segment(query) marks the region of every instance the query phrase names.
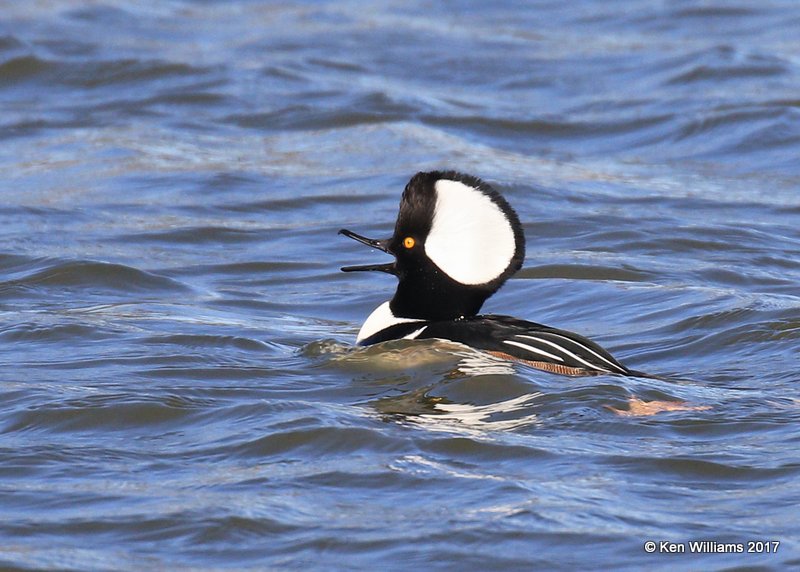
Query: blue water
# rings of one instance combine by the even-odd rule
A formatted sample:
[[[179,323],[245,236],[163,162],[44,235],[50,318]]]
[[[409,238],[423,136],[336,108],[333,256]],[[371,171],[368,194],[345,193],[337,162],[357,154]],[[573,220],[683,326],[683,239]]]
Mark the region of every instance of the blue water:
[[[800,5],[793,1],[695,1],[428,3],[175,2],[7,2],[0,11],[0,531],[0,569],[9,570],[507,569],[512,570],[784,570],[800,565],[800,433],[800,223]],[[361,350],[351,347],[362,322],[396,287],[392,276],[343,274],[339,266],[389,261],[335,233],[343,226],[376,238],[391,234],[402,187],[415,171],[455,168],[483,178],[500,190],[519,213],[528,239],[524,268],[483,308],[576,331],[600,343],[628,365],[665,378],[559,377],[437,342],[397,342]],[[690,540],[742,545],[744,553],[690,553]],[[646,541],[671,541],[686,554],[646,553]]]

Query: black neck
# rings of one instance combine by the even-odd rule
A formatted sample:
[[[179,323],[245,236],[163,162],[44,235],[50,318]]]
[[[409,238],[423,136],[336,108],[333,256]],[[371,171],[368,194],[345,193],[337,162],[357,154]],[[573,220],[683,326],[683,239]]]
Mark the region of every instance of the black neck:
[[[447,320],[477,315],[484,301],[498,288],[486,285],[478,286],[468,286],[456,282],[430,262],[421,267],[410,270],[399,277],[400,281],[396,292],[390,304],[394,316],[430,320]]]

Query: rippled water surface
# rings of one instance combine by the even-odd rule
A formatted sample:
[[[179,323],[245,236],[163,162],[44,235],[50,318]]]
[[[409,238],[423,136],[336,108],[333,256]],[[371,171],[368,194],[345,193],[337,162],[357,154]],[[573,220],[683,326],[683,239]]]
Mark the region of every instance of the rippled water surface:
[[[14,570],[509,569],[785,569],[800,565],[800,394],[800,5],[793,0],[432,3],[239,2],[4,2],[0,25],[0,568]],[[355,351],[351,345],[362,321],[396,286],[391,276],[342,274],[341,265],[385,262],[387,258],[335,234],[343,226],[374,236],[390,235],[403,185],[414,172],[436,168],[454,168],[482,177],[502,191],[524,220],[528,249],[524,269],[484,306],[488,312],[509,314],[580,332],[601,343],[630,366],[665,378],[566,378],[487,359],[477,352],[436,342],[397,342]],[[780,541],[777,553],[689,554],[689,540],[736,543]],[[687,554],[646,553],[647,540],[677,542]],[[658,412],[658,401],[682,406]]]

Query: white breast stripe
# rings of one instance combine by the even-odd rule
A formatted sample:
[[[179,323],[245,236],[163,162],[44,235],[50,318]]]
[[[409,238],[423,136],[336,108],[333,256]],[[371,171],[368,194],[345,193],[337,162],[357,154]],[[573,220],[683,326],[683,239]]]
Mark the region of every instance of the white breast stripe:
[[[397,324],[413,322],[422,322],[423,320],[396,317],[391,310],[389,300],[374,310],[363,324],[358,334],[356,342],[359,343],[363,340],[387,328]],[[419,334],[421,330],[415,333]]]
[[[613,369],[622,373],[625,373],[625,370],[620,367],[590,348],[584,345],[577,341],[562,335],[551,332],[549,332],[546,334],[570,341],[603,361],[611,366]]]
[[[422,327],[403,337],[403,339],[416,339],[427,327],[427,325]]]
[[[574,359],[584,364],[592,369],[600,369],[606,371],[611,371],[607,369],[591,363],[585,360],[561,346],[553,342],[540,338],[528,335],[519,335],[516,337],[534,340],[551,346],[555,348]]]
[[[510,345],[516,346],[536,354],[544,356],[549,358],[563,363],[564,360],[560,357],[538,349],[522,343],[509,340],[504,340],[503,343]]]

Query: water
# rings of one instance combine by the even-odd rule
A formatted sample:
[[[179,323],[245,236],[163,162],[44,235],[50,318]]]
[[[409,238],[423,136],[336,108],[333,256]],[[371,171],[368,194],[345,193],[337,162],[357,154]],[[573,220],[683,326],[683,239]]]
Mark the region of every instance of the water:
[[[425,569],[784,569],[800,564],[799,485],[800,195],[800,8],[794,0],[754,2],[567,2],[438,4],[357,2],[276,4],[241,0],[233,2],[4,2],[0,19],[0,499],[0,566],[8,570]],[[439,343],[404,343],[353,351],[352,343],[362,320],[395,289],[392,276],[340,274],[341,265],[384,262],[388,259],[335,234],[343,226],[374,237],[390,234],[402,188],[413,172],[452,167],[484,178],[502,190],[524,221],[528,250],[524,268],[484,308],[574,330],[603,344],[631,367],[663,375],[667,380],[606,377],[571,379],[481,359],[479,354]],[[692,540],[780,542],[777,553],[688,554]],[[647,540],[680,542],[686,555],[646,554]],[[645,403],[685,401],[679,410],[654,412]]]

